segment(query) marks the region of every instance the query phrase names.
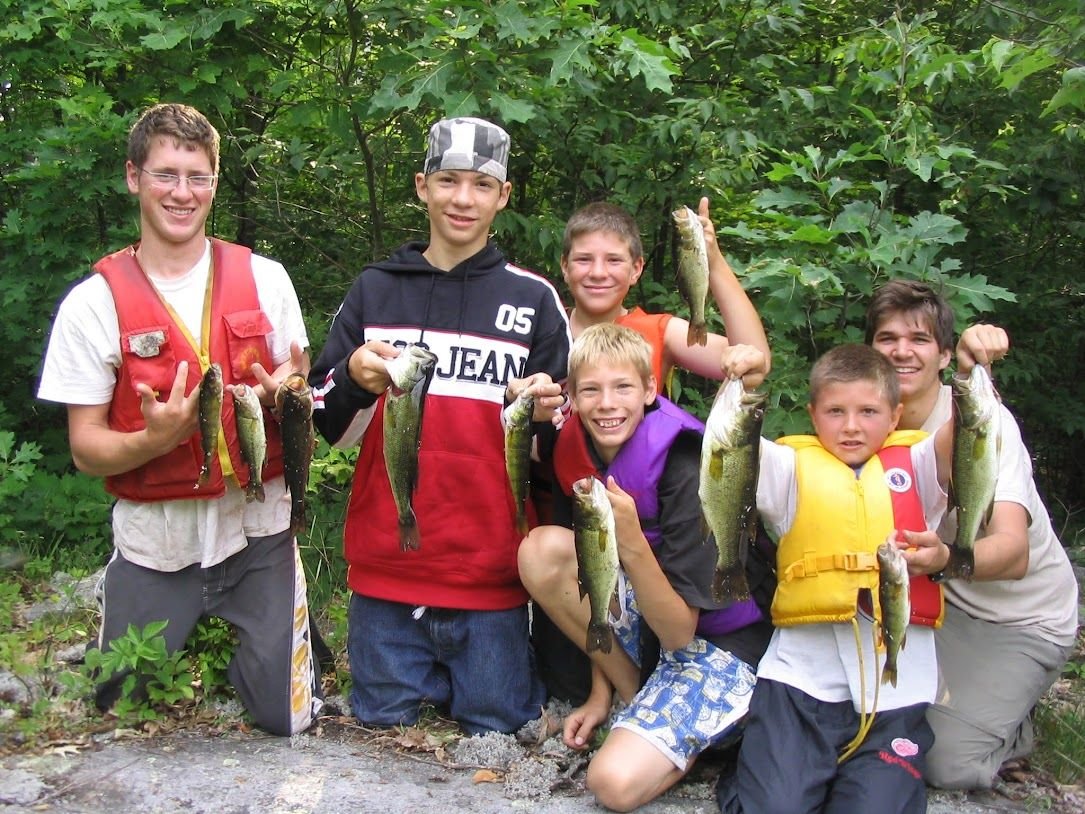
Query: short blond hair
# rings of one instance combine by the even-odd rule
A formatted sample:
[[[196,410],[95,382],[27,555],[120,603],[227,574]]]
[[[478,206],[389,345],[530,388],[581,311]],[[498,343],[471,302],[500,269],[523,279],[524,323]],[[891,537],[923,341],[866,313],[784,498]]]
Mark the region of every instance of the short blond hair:
[[[646,388],[653,375],[651,360],[652,352],[646,340],[635,330],[614,323],[606,322],[592,325],[585,329],[573,343],[569,354],[567,387],[570,393],[575,393],[578,375],[585,366],[598,365],[605,359],[613,364],[631,364],[640,376]]]

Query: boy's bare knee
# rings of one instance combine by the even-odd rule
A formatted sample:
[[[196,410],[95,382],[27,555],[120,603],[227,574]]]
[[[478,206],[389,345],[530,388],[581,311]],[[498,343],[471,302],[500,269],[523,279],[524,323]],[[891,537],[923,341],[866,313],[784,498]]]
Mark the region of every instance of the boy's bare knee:
[[[518,567],[521,580],[527,590],[534,597],[550,592],[558,586],[568,570],[571,563],[575,565],[575,551],[572,547],[571,533],[567,530],[551,526],[542,526],[531,530],[518,549]]]
[[[640,785],[641,781],[626,766],[614,761],[606,761],[601,764],[597,757],[589,766],[586,779],[586,786],[594,795],[599,803],[611,811],[626,812],[632,811],[642,805],[644,790]]]

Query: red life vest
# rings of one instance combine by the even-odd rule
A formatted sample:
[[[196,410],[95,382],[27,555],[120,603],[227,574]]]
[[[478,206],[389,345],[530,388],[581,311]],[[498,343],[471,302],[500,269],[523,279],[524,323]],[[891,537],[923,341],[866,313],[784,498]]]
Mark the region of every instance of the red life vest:
[[[122,360],[108,418],[110,429],[130,433],[145,428],[136,383],[146,383],[162,397],[171,391],[179,362],[189,362],[186,394],[198,385],[212,361],[220,363],[224,385],[239,383],[257,384],[251,365],[259,361],[270,372],[273,368],[265,337],[274,329],[260,307],[248,248],[212,239],[212,259],[210,273],[210,323],[205,322],[204,348],[198,348],[146,276],[135,257],[135,244],[102,258],[93,267],[109,284],[118,315]],[[224,390],[220,431],[229,455],[216,455],[207,484],[196,487],[203,456],[199,431],[174,450],[130,471],[106,478],[106,490],[117,497],[137,501],[155,501],[218,497],[225,493],[225,477],[232,476],[242,488],[249,480],[248,468],[241,459],[232,396]],[[278,424],[264,408],[268,456],[262,475],[268,479],[282,474],[282,445]]]

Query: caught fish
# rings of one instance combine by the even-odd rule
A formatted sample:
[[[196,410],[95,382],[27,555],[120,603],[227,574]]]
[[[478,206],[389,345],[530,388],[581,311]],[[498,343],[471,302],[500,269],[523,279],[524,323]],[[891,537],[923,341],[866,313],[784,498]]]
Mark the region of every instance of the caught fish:
[[[213,461],[217,451],[221,421],[221,412],[223,393],[223,380],[220,366],[216,363],[212,363],[202,377],[198,399],[198,423],[201,436],[202,464],[195,489],[206,484],[210,476]]]
[[[678,231],[678,287],[690,310],[689,328],[687,334],[687,346],[707,345],[706,301],[709,290],[709,270],[704,228],[696,212],[688,207],[683,207],[671,213]]]
[[[530,482],[530,456],[532,441],[532,428],[531,423],[534,410],[534,396],[525,388],[505,411],[506,421],[504,439],[506,471],[515,506],[518,532],[525,537],[528,532],[528,524],[526,505]]]
[[[722,387],[709,413],[702,442],[699,495],[705,520],[716,541],[717,561],[713,582],[713,596],[718,603],[731,603],[748,599],[750,595],[745,573],[745,551],[755,531],[756,511],[756,490],[759,468],[760,435],[767,395],[762,392],[746,392],[741,379],[732,379]]]
[[[305,377],[296,372],[287,376],[276,391],[275,402],[280,421],[283,450],[284,477],[291,496],[291,530],[296,535],[305,525],[306,502],[305,498],[315,441],[312,417],[314,407],[312,393]]]
[[[384,454],[388,476],[397,508],[401,547],[405,551],[409,549],[417,550],[420,546],[418,527],[412,504],[413,494],[418,481],[418,454],[421,437],[422,418],[425,396],[434,372],[437,359],[436,355],[419,345],[409,345],[402,349],[400,355],[386,364],[392,382],[387,393],[384,408]]]
[[[911,612],[907,563],[902,552],[894,542],[895,532],[889,539],[881,544],[876,553],[879,570],[879,598],[881,617],[880,624],[881,638],[887,651],[882,672],[882,682],[897,687],[897,661],[899,652],[905,643],[906,631]]]
[[[590,477],[576,481],[573,486],[573,527],[581,598],[588,596],[590,608],[590,617],[587,629],[586,649],[588,653],[598,650],[609,654],[612,646],[612,635],[609,624],[609,608],[618,586],[619,562],[613,512],[604,484],[596,478]]]
[[[950,490],[950,502],[956,509],[957,530],[945,571],[947,577],[971,579],[974,568],[974,543],[982,523],[989,519],[996,485],[1001,438],[1000,400],[988,373],[982,365],[975,365],[967,379],[955,376],[952,381],[954,436]]]
[[[262,479],[262,470],[266,461],[267,447],[262,406],[254,390],[244,383],[229,386],[229,390],[234,400],[234,411],[241,456],[249,471],[248,483],[245,488],[247,501],[263,502],[265,497]]]

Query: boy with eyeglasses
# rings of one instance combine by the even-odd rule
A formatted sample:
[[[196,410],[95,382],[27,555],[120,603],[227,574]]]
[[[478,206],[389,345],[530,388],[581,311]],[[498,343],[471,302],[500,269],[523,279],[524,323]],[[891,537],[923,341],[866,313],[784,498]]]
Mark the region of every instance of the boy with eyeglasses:
[[[283,478],[282,447],[278,424],[269,409],[279,384],[293,371],[308,372],[307,336],[295,290],[282,265],[239,246],[205,236],[205,224],[216,190],[220,135],[201,112],[182,104],[158,104],[145,111],[130,131],[125,169],[128,189],[140,202],[140,240],[97,261],[92,275],[73,288],[59,306],[44,363],[38,398],[66,404],[73,462],[83,472],[105,478],[107,490],[117,499],[113,512],[114,552],[102,579],[100,648],[107,648],[132,625],[141,628],[154,621],[168,622],[162,632],[169,652],[180,650],[201,617],[214,614],[236,626],[239,641],[227,674],[256,724],[277,736],[306,730],[320,706],[308,629],[305,580],[290,523],[290,502]],[[252,386],[263,406],[267,446],[263,501],[245,499],[250,472],[241,455],[230,385]],[[220,368],[223,389],[217,451],[204,478],[198,412],[202,377],[213,364]],[[99,683],[95,703],[105,711],[119,698],[126,675],[113,675]]]

